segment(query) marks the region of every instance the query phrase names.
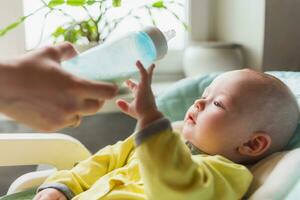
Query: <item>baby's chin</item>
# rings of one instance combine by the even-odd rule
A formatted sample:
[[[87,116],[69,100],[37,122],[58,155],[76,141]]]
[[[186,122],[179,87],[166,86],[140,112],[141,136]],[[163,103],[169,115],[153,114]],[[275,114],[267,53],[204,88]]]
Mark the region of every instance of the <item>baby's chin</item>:
[[[190,125],[192,124],[185,122],[184,123],[182,127],[181,133],[184,138],[184,139],[188,140],[192,140],[194,132],[195,131],[193,126]]]
[[[192,137],[190,136],[192,136],[190,132],[184,127],[186,126],[183,126],[182,130],[181,135],[185,140],[190,141]]]
[[[199,147],[194,144],[193,139],[193,133],[190,129],[186,127],[185,129],[184,125],[181,133],[183,140],[184,138],[185,143],[188,147],[193,155],[198,154],[209,154],[207,153]]]
[[[183,129],[181,133],[182,138],[183,138],[186,143],[186,144],[190,144],[194,146],[196,148],[200,150],[200,148],[196,146],[195,145],[193,141],[193,137],[192,132],[185,130],[184,126]]]

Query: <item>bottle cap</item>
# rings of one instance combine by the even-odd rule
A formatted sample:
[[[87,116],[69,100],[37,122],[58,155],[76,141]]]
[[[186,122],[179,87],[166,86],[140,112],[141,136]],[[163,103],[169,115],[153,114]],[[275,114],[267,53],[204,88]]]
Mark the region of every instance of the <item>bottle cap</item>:
[[[161,31],[156,27],[152,26],[147,26],[149,27],[145,27],[142,31],[148,34],[150,38],[151,38],[155,46],[157,54],[157,56],[156,60],[158,60],[164,57],[166,54],[168,50],[168,46],[167,41],[174,37],[175,35],[175,31],[173,30],[168,31],[164,33]]]
[[[164,35],[167,41],[169,41],[176,36],[176,31],[173,29],[163,32]]]

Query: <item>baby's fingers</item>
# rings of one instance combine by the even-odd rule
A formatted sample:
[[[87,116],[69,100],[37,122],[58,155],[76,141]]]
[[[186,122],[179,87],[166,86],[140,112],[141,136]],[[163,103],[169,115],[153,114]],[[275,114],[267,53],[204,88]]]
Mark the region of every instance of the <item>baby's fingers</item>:
[[[148,81],[148,75],[147,71],[144,67],[142,63],[139,61],[137,61],[136,65],[138,68],[140,72],[141,78],[141,82],[143,83]]]
[[[149,68],[148,71],[149,82],[151,85],[153,73],[155,66],[153,63]]]
[[[137,87],[137,85],[134,81],[130,80],[126,80],[125,82],[128,87],[131,91],[135,90]]]
[[[123,113],[124,112],[126,114],[128,114],[129,108],[129,103],[126,101],[122,99],[118,99],[116,102],[116,103]]]

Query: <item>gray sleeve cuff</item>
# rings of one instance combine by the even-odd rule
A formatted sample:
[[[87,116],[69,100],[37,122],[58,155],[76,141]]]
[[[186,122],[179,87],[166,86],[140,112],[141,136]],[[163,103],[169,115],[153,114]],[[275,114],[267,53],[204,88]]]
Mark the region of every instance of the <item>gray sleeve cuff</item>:
[[[73,192],[65,185],[61,183],[46,183],[48,184],[44,184],[40,186],[37,190],[37,192],[39,192],[43,190],[48,188],[52,188],[58,190],[63,193],[68,200],[70,200],[75,196]]]
[[[171,124],[169,120],[166,118],[161,118],[150,124],[150,125],[143,129],[138,132],[137,133],[135,137],[135,141],[137,146],[141,144],[142,142],[146,140],[151,136],[161,133],[161,132],[170,129],[168,130],[172,130]]]

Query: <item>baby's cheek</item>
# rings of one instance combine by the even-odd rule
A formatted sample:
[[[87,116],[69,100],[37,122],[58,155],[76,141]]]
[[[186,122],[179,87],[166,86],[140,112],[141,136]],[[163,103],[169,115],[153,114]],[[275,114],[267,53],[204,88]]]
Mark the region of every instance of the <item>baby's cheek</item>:
[[[226,115],[220,112],[209,112],[211,113],[206,113],[208,114],[204,116],[199,119],[199,128],[201,128],[201,131],[206,132],[207,135],[209,132],[210,137],[212,137],[215,135],[221,135],[224,130],[230,124],[229,119],[226,118]]]
[[[225,115],[221,112],[215,111],[211,111],[213,112],[207,112],[203,118],[203,122],[204,122],[211,125],[212,126],[218,125],[219,123],[223,124],[223,122],[225,119]]]
[[[224,137],[226,137],[227,128],[228,122],[229,121],[223,113],[212,112],[208,112],[206,113],[201,113],[204,115],[199,116],[199,120],[195,129],[195,133],[196,133],[194,138],[200,149],[208,153],[214,154],[217,153],[222,145]]]
[[[203,115],[198,118],[198,122],[199,126],[203,129],[208,129],[212,130],[218,126],[220,125],[218,124],[222,124],[222,116],[212,113],[208,113],[204,115]]]

